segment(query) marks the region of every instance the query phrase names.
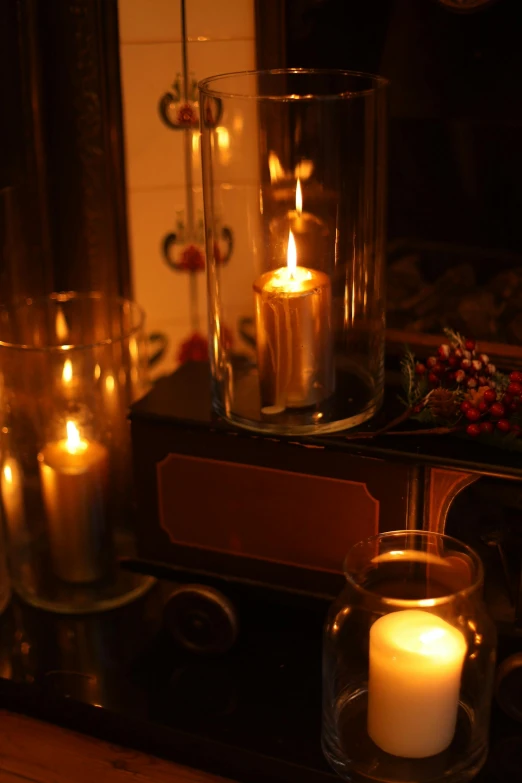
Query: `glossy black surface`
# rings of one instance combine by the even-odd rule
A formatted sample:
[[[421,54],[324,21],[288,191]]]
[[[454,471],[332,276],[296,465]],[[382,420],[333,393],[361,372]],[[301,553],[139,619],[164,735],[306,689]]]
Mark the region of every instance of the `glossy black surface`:
[[[324,599],[259,588],[252,584],[233,582],[215,577],[206,580],[224,594],[237,613],[239,632],[235,645],[226,654],[205,656],[180,649],[162,618],[165,604],[176,584],[162,580],[147,597],[131,606],[98,616],[76,617],[55,616],[14,603],[1,622],[0,704],[106,739],[243,781],[302,781],[311,783],[335,779],[323,759],[320,747],[321,695],[321,630],[327,603]],[[490,763],[476,780],[489,783],[516,781],[522,776],[522,724],[509,719],[495,706]],[[179,573],[179,583],[204,581],[200,574]],[[516,640],[505,647],[510,650],[517,646]]]
[[[375,456],[407,463],[438,465],[500,476],[522,478],[522,452],[487,446],[467,438],[452,435],[436,436],[416,436],[412,434],[399,436],[385,435],[365,440],[350,439],[355,432],[374,432],[401,414],[404,409],[397,397],[401,390],[397,373],[390,372],[387,381],[384,406],[377,416],[356,430],[334,435],[300,438],[300,443],[318,445],[331,449],[343,450],[369,457]],[[142,418],[190,428],[201,428],[227,431],[245,437],[252,437],[252,433],[235,429],[212,413],[210,390],[209,367],[205,362],[187,363],[173,374],[160,379],[149,394],[133,406],[131,419]],[[414,432],[416,423],[396,427]]]

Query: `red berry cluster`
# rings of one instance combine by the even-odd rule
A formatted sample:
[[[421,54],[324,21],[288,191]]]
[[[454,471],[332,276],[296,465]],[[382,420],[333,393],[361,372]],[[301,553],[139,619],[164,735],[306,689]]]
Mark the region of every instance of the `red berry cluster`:
[[[495,365],[491,363],[487,354],[476,354],[476,344],[474,340],[468,339],[461,345],[450,345],[444,344],[439,347],[436,356],[430,356],[425,364],[417,363],[415,369],[416,375],[424,376],[427,372],[427,382],[432,389],[442,385],[447,388],[455,387],[463,389],[476,389],[482,386],[488,386],[493,390],[496,385],[492,377],[496,371]]]
[[[492,434],[495,429],[503,433],[511,432],[517,435],[521,434],[521,427],[516,423],[511,423],[509,417],[520,409],[522,402],[522,372],[515,371],[510,374],[508,385],[505,392],[497,394],[495,389],[488,387],[475,393],[474,398],[465,400],[461,403],[460,410],[469,422],[466,428],[466,433],[473,437],[483,434]]]

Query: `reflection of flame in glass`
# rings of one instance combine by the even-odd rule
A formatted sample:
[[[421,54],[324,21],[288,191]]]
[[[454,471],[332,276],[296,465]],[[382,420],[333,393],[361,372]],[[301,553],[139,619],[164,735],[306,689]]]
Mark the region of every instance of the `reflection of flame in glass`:
[[[61,307],[58,307],[56,314],[55,325],[56,335],[60,343],[63,343],[67,340],[69,332],[67,322],[64,315]]]
[[[106,376],[105,381],[105,385],[108,392],[111,393],[114,391],[115,387],[115,380],[113,376],[109,374],[109,375]]]
[[[80,452],[85,451],[88,445],[86,441],[81,439],[79,430],[72,420],[68,420],[66,424],[67,437],[66,446],[67,451],[71,454],[76,454]]]
[[[297,265],[297,257],[295,240],[292,231],[290,231],[289,236],[287,254],[287,267],[289,271],[290,277],[292,280],[296,271]]]
[[[295,201],[296,211],[299,216],[302,214],[303,207],[302,194],[300,179],[298,177],[296,188],[296,199]]]
[[[268,163],[271,183],[277,182],[285,177],[285,172],[282,166],[276,153],[270,150],[268,157]]]
[[[286,171],[283,167],[277,155],[274,151],[270,151],[268,157],[268,162],[270,178],[270,182],[274,183],[291,177],[291,173]],[[314,168],[314,163],[310,160],[306,159],[301,161],[295,166],[294,175],[298,180],[308,180],[312,175]]]
[[[218,147],[222,150],[228,150],[230,146],[230,138],[229,133],[227,128],[223,126],[217,126],[216,129],[218,143]]]
[[[314,166],[313,161],[309,160],[302,160],[295,168],[294,174],[297,179],[306,180],[310,178],[313,172]]]
[[[71,383],[73,375],[72,363],[70,359],[66,359],[64,363],[62,374],[62,381],[67,385]]]
[[[99,380],[99,379],[101,375],[101,369],[99,364],[96,364],[94,370],[94,376],[95,380]]]
[[[200,133],[201,132],[197,131],[192,133],[192,151],[193,157],[199,159],[200,143]]]
[[[230,149],[230,137],[228,129],[223,126],[216,126],[216,133],[220,162],[226,166],[230,161],[231,156]]]
[[[434,628],[419,635],[419,641],[424,645],[429,645],[445,637],[446,633],[444,629],[438,628]]]
[[[129,340],[129,353],[131,358],[133,362],[137,361],[139,357],[138,344],[137,340],[134,337]]]

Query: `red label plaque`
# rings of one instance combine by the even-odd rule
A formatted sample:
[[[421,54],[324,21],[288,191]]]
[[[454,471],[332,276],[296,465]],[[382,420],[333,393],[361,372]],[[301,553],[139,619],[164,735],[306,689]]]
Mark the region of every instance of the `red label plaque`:
[[[172,543],[237,555],[334,572],[341,572],[344,554],[356,542],[379,532],[379,501],[369,493],[366,483],[178,454],[171,454],[157,464],[157,472],[160,524]]]

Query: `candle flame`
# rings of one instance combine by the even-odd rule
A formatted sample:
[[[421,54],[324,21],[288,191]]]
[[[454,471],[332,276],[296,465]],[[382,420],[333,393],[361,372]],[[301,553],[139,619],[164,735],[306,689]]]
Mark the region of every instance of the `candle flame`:
[[[295,240],[292,231],[290,231],[289,236],[287,254],[287,266],[289,273],[291,279],[293,279],[296,271],[297,265],[297,254]]]
[[[296,188],[296,197],[295,201],[296,211],[299,216],[302,214],[303,207],[302,196],[302,192],[300,179],[298,177]]]
[[[6,483],[11,484],[13,483],[13,474],[12,469],[10,464],[7,463],[4,465],[3,472]]]
[[[71,454],[75,454],[84,450],[88,447],[86,441],[82,440],[80,436],[80,433],[76,425],[72,420],[68,420],[66,424],[67,437],[66,446],[67,451]]]
[[[294,175],[299,178],[305,180],[309,179],[313,173],[314,165],[313,161],[306,159],[298,163],[294,170]]]
[[[73,375],[72,363],[70,359],[66,359],[64,363],[62,374],[62,380],[66,385],[71,383]]]

